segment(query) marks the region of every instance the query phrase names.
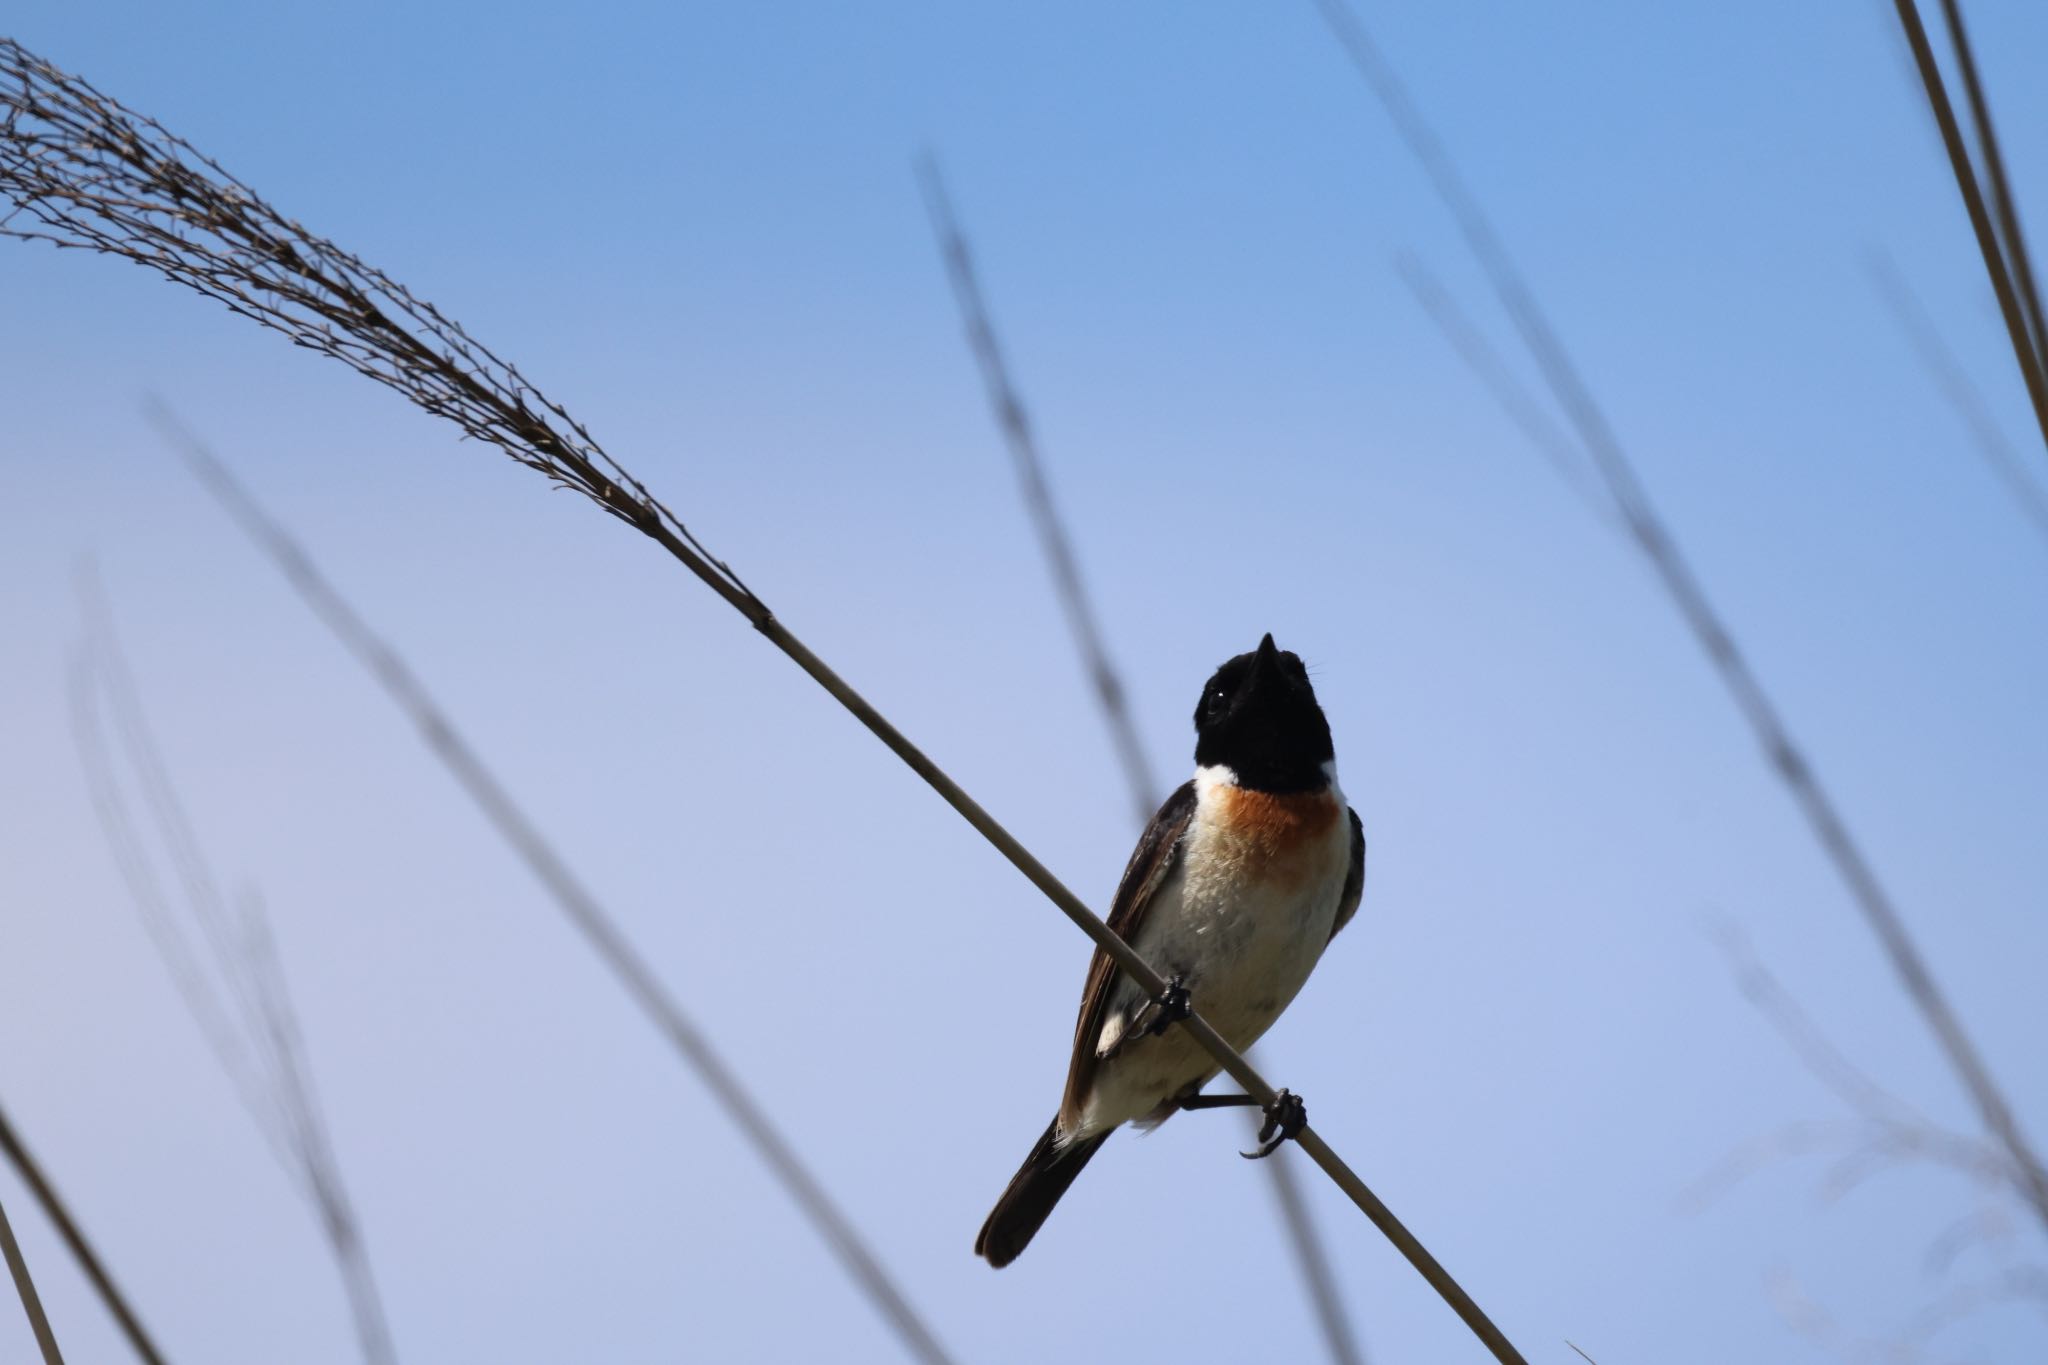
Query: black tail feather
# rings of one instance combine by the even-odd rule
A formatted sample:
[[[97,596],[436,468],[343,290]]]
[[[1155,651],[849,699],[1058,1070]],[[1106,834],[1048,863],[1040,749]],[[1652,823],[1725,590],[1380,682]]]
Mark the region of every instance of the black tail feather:
[[[1062,1196],[1109,1134],[1057,1144],[1057,1120],[1049,1125],[999,1199],[977,1236],[974,1250],[996,1269],[1008,1265],[1024,1250]]]

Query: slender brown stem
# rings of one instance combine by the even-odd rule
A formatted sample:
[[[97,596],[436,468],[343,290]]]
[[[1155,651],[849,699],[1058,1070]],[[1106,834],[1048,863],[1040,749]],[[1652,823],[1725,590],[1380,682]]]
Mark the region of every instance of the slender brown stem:
[[[1990,185],[1990,195],[2004,255],[2009,264],[2018,301],[2028,320],[2033,353],[2038,367],[2048,363],[2048,328],[2044,328],[2042,306],[1999,142],[1958,0],[1942,0],[1944,15],[1963,80]]]
[[[0,1150],[30,1192],[115,1321],[137,1358],[147,1365],[164,1365],[165,1359],[88,1240],[39,1163],[29,1151],[4,1110],[0,1108]]]
[[[5,1260],[46,1365],[62,1365],[62,1357],[54,1334],[30,1274],[28,1266],[4,1207],[0,1205],[0,1258]]]
[[[574,489],[657,543],[809,675],[911,768],[1151,995],[1164,992],[1165,980],[945,773],[796,637],[752,590],[562,408],[461,327],[381,272],[289,219],[188,144],[7,40],[0,40],[0,188],[34,226],[19,229],[0,218],[0,232],[123,257],[150,267],[309,349],[339,360],[566,488]],[[1503,1363],[1523,1360],[1478,1307],[1313,1129],[1302,1131],[1300,1145],[1390,1239]],[[1247,1091],[1269,1104],[1277,1092],[1198,1014],[1180,1025]]]
[[[2008,269],[1997,233],[1987,209],[1939,67],[1914,0],[1895,0],[1895,8],[1906,36],[1932,112],[1934,116],[1989,277],[2044,441],[2048,444],[2048,381]]]

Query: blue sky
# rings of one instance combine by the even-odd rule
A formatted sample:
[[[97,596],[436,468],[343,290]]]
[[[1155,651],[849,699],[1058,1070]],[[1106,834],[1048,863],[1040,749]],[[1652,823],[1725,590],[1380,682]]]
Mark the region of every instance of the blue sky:
[[[1733,921],[1850,1055],[1944,1122],[1971,1116],[1842,892],[1649,576],[1565,491],[1454,359],[1393,268],[1414,250],[1506,341],[1450,222],[1308,5],[956,6],[94,6],[24,0],[12,36],[182,134],[298,218],[430,297],[564,403],[834,663],[1084,895],[1105,905],[1134,831],[956,321],[910,169],[920,148],[940,155],[1157,766],[1178,778],[1201,679],[1267,630],[1311,661],[1372,851],[1364,910],[1262,1050],[1269,1071],[1535,1360],[1810,1361],[1898,1334],[1942,1294],[2048,1255],[2037,1227],[1931,1271],[1926,1248],[1987,1193],[1910,1162],[1828,1202],[1826,1158],[1779,1162],[1694,1213],[1680,1195],[1745,1140],[1841,1110],[1741,998],[1708,930]],[[1238,1123],[1204,1114],[1107,1147],[1023,1261],[997,1276],[968,1254],[975,1228],[1056,1101],[1087,944],[922,786],[709,594],[607,518],[347,373],[125,263],[0,243],[0,462],[0,857],[9,928],[0,957],[0,1091],[178,1360],[351,1360],[343,1307],[309,1221],[239,1111],[135,921],[93,821],[65,718],[77,559],[94,555],[192,814],[220,866],[264,890],[407,1360],[895,1360],[897,1347],[690,1077],[667,1056],[409,732],[148,432],[139,402],[159,393],[239,468],[426,677],[738,1065],[964,1362],[1314,1352],[1316,1335]],[[1364,11],[1526,268],[1673,524],[2037,1134],[2048,1132],[2040,1037],[2048,550],[1986,470],[1868,286],[1860,253],[1890,251],[2038,473],[2044,472],[1980,265],[1886,6],[1598,5]],[[1456,1320],[1332,1189],[1310,1183],[1351,1307],[1375,1360],[1478,1360]],[[2028,220],[2045,222],[2048,10],[2007,0],[1969,7]],[[117,1359],[111,1335],[10,1177],[0,1182],[75,1359]],[[2038,1358],[2048,1322],[2012,1305],[1955,1324],[1919,1360]],[[1787,1311],[1793,1285],[1841,1334],[1829,1347]],[[28,1360],[29,1337],[0,1312],[0,1361]]]

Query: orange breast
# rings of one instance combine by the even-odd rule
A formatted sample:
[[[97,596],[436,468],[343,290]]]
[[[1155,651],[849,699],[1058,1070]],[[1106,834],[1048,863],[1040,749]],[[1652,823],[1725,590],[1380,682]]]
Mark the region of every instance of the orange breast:
[[[1215,790],[1220,802],[1216,817],[1238,857],[1262,871],[1289,880],[1310,875],[1320,866],[1334,828],[1342,817],[1342,802],[1331,792],[1273,794],[1226,785]]]

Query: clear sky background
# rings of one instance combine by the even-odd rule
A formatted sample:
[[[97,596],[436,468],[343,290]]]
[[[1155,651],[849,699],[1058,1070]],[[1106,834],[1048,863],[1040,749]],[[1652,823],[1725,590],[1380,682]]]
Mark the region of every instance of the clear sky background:
[[[1149,746],[1177,782],[1206,671],[1268,630],[1310,660],[1372,848],[1365,907],[1263,1050],[1268,1069],[1535,1361],[1667,1362],[2044,1359],[2041,1303],[1987,1307],[1898,1356],[1869,1356],[1946,1295],[2048,1258],[2037,1225],[1929,1264],[1942,1232],[1995,1199],[1965,1179],[1907,1161],[1828,1201],[1829,1155],[1777,1161],[1698,1211],[1681,1197],[1718,1160],[1764,1133],[1844,1112],[1741,997],[1708,931],[1732,921],[1852,1058],[1946,1123],[1973,1119],[1846,897],[1653,581],[1504,422],[1407,293],[1392,262],[1413,249],[1504,339],[1452,225],[1309,5],[84,5],[16,0],[13,36],[188,138],[295,216],[430,297],[571,409],[802,633],[1076,888],[1104,907],[1134,836],[1126,800],[985,406],[910,171],[918,148],[941,155]],[[1056,1102],[1088,945],[1012,869],[746,625],[644,541],[388,393],[126,263],[0,242],[0,1093],[179,1362],[322,1365],[355,1358],[341,1298],[310,1219],[241,1112],[138,925],[93,819],[66,719],[76,562],[95,555],[171,764],[216,863],[264,892],[406,1361],[893,1361],[899,1348],[691,1076],[670,1057],[395,713],[149,433],[139,402],[162,394],[236,466],[419,669],[747,1077],[962,1361],[1318,1359],[1319,1341],[1239,1120],[1199,1114],[1109,1145],[1019,1264],[997,1276],[969,1254],[976,1227]],[[1860,253],[1893,254],[2037,474],[2048,470],[1889,5],[1518,5],[1465,1],[1364,11],[1540,290],[1666,512],[2038,1137],[2048,1138],[2039,965],[2048,958],[2048,549],[1980,460],[1870,288]],[[1472,1362],[1481,1350],[1376,1232],[1296,1155],[1354,1315],[1376,1362]],[[2030,221],[2048,225],[2048,7],[1982,0],[1968,6]],[[0,1182],[75,1361],[120,1360],[118,1343],[11,1175]],[[0,1362],[30,1360],[26,1327],[0,1308]]]

